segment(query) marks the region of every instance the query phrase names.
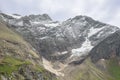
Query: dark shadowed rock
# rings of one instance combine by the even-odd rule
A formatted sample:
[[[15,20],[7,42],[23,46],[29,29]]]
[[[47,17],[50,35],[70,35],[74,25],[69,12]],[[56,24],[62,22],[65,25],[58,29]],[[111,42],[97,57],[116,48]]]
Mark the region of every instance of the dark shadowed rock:
[[[91,50],[90,55],[93,62],[96,62],[101,59],[108,59],[114,57],[119,57],[120,55],[120,30],[117,31],[113,34],[108,37],[101,42]]]

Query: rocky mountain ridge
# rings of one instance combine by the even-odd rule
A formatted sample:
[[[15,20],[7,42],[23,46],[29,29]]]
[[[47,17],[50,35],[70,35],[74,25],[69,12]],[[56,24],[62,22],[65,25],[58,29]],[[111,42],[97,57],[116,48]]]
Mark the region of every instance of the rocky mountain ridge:
[[[71,18],[61,23],[57,21],[52,21],[52,20],[47,14],[39,15],[34,15],[22,16],[20,17],[18,14],[16,18],[15,15],[9,15],[0,13],[2,14],[0,15],[3,19],[5,21],[12,26],[10,27],[13,28],[21,34],[33,45],[36,50],[40,52],[42,56],[43,56],[47,59],[53,61],[58,60],[60,61],[69,63],[76,60],[81,58],[88,54],[89,51],[100,42],[105,39],[105,38],[119,29],[118,27],[113,26],[96,21],[89,17],[85,16],[77,16],[73,18]],[[17,17],[19,16],[19,18]]]

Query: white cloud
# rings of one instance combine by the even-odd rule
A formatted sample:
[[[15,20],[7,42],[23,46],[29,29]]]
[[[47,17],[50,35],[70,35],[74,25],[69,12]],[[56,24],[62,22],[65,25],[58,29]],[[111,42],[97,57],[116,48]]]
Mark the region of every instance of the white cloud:
[[[36,13],[34,14],[41,13],[39,14],[44,13],[48,13],[53,19],[58,20],[64,20],[77,15],[86,15],[98,20],[100,20],[100,21],[112,24],[119,26],[120,26],[120,22],[119,24],[120,18],[119,14],[120,8],[120,4],[119,6],[120,1],[118,0],[9,0],[11,1],[6,0],[2,0],[0,4],[0,7],[3,11],[13,13],[13,12],[17,13],[15,12],[22,14],[27,14]]]
[[[112,25],[119,26],[120,28],[120,8],[116,13],[112,19],[112,21],[111,19],[109,23],[114,24]]]

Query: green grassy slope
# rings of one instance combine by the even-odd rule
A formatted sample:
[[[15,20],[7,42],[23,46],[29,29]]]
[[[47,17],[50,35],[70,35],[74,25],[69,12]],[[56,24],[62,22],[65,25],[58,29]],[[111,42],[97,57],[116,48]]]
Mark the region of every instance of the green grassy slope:
[[[117,59],[115,58],[108,60],[107,64],[108,62],[107,66],[108,64],[108,70],[111,75],[111,76],[115,78],[115,80],[120,80],[120,66]]]
[[[115,79],[110,75],[106,72],[104,71],[102,71],[95,66],[95,63],[94,65],[88,57],[82,64],[74,66],[71,66],[69,67],[64,71],[66,75],[65,74],[64,78],[59,78],[62,80],[117,80]]]
[[[39,78],[41,80],[56,80],[55,76],[49,72],[44,69],[41,65],[41,61],[40,56],[38,56],[37,52],[32,48],[30,44],[25,41],[21,36],[14,32],[10,29],[2,22],[0,22],[0,80],[37,80]]]
[[[16,55],[16,54],[20,56],[24,57],[28,55],[31,54],[35,57],[38,58],[36,57],[40,57],[34,52],[36,51],[31,50],[31,46],[25,41],[24,40],[23,38],[8,28],[6,27],[7,26],[2,23],[0,23],[0,51],[5,54],[2,55],[6,54],[9,55],[13,55],[13,54]],[[7,54],[7,52],[12,53],[12,54]],[[29,54],[27,54],[28,52]]]
[[[90,59],[86,59],[88,60],[85,60],[84,65],[86,65],[81,71],[83,72],[79,72],[79,73],[77,77],[75,75],[76,79],[74,80],[113,80],[113,78],[105,72],[100,70],[101,69],[99,69],[92,63]]]

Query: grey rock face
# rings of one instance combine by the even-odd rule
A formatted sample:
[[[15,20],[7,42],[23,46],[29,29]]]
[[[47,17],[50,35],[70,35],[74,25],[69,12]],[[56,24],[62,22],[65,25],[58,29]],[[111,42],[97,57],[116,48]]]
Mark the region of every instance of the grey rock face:
[[[93,62],[96,62],[101,59],[108,59],[112,57],[120,57],[120,30],[117,31],[113,34],[108,37],[101,42],[95,47],[91,50],[90,55]]]
[[[1,14],[2,18],[12,26],[9,27],[13,28],[25,37],[27,41],[28,41],[32,44],[35,49],[39,51],[41,55],[45,57],[47,59],[53,61],[58,60],[63,62],[65,61],[69,62],[74,61],[78,59],[83,59],[79,57],[83,57],[86,56],[91,49],[111,34],[118,30],[120,28],[117,28],[117,27],[102,23],[98,21],[96,21],[89,17],[85,16],[77,16],[73,18],[67,20],[61,23],[54,21],[52,21],[50,17],[46,14],[40,15],[32,15],[26,16],[19,18],[10,18],[4,14]]]
[[[48,21],[53,20],[46,14],[42,14],[44,15],[31,15],[23,17],[22,18],[22,19],[26,19],[32,21],[39,21],[37,22],[44,21]]]

